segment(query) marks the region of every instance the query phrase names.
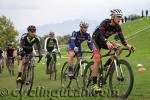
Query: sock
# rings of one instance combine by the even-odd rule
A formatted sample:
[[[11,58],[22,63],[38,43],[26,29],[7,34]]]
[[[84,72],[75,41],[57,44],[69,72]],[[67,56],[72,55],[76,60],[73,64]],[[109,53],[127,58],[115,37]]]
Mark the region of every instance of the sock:
[[[97,77],[93,77],[93,85],[96,84],[97,84]]]

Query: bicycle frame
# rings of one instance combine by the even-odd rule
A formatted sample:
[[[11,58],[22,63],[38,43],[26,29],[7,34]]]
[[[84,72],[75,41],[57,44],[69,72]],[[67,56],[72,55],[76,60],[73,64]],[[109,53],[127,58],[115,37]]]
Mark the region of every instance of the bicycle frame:
[[[84,58],[85,57],[81,57],[79,61],[80,70],[79,68],[80,71],[80,74],[82,77],[84,73],[83,72],[85,69],[86,65],[84,64],[83,68],[81,65],[82,65],[82,62]]]
[[[106,83],[106,81],[110,73],[113,68],[113,64],[114,65],[117,76],[118,79],[119,77],[119,76],[118,72],[119,74],[118,69],[118,58],[116,52],[117,49],[114,49],[114,53],[110,54],[110,50],[106,55],[104,55],[100,58],[107,57],[109,56],[109,60],[110,58],[112,60],[110,64],[109,64],[107,68],[108,68],[104,77],[103,78],[103,83]],[[121,74],[123,74],[123,72],[121,66],[119,66],[120,68]],[[126,57],[130,56],[131,52],[130,50],[129,53]],[[122,50],[129,50],[127,48],[123,48]],[[101,69],[103,66],[101,62],[101,64]],[[100,72],[101,73],[99,74],[103,74],[103,70],[102,73]]]
[[[84,56],[83,56],[79,58],[79,62],[78,59],[74,67],[75,68],[76,68],[75,72],[74,73],[75,76],[76,72],[78,72],[80,69],[80,75],[83,76],[83,69],[84,71],[86,66],[85,64],[83,68],[81,65],[82,65],[82,61],[84,61],[83,58],[84,60]],[[83,53],[93,53],[90,51],[80,51]],[[75,53],[74,57],[77,57],[77,53]],[[79,63],[79,67],[78,65]],[[77,68],[78,67],[80,68]]]

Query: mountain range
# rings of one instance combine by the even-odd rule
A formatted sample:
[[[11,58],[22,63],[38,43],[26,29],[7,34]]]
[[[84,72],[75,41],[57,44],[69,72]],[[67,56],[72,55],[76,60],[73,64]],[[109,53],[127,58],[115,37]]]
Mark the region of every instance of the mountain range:
[[[37,35],[39,36],[43,36],[49,33],[50,31],[55,32],[55,33],[57,36],[61,36],[65,35],[70,34],[75,30],[79,30],[79,25],[80,21],[82,21],[81,19],[77,19],[75,20],[71,20],[65,21],[61,23],[53,24],[48,24],[40,26],[37,27]],[[99,23],[99,22],[95,20],[84,20],[88,23],[89,23],[88,33],[89,31],[90,33],[93,32],[97,25],[98,27]],[[27,31],[25,30],[22,30],[18,32],[23,33]]]

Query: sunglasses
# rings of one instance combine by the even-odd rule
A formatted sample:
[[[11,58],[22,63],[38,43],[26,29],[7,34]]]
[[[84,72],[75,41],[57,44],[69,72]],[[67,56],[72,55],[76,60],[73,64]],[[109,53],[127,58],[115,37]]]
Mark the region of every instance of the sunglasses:
[[[80,27],[86,29],[89,27]]]
[[[35,30],[29,30],[29,32],[34,33],[37,31]]]

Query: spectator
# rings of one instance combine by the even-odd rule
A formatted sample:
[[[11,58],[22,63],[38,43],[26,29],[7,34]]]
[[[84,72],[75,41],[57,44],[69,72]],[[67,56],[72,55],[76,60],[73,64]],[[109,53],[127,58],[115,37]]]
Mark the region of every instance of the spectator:
[[[141,15],[142,19],[144,16],[144,12],[142,8],[142,17]]]
[[[148,15],[148,10],[146,10],[146,18]]]
[[[124,22],[124,18],[121,19],[123,25]]]
[[[125,15],[124,20],[126,24],[128,18],[127,18]]]

